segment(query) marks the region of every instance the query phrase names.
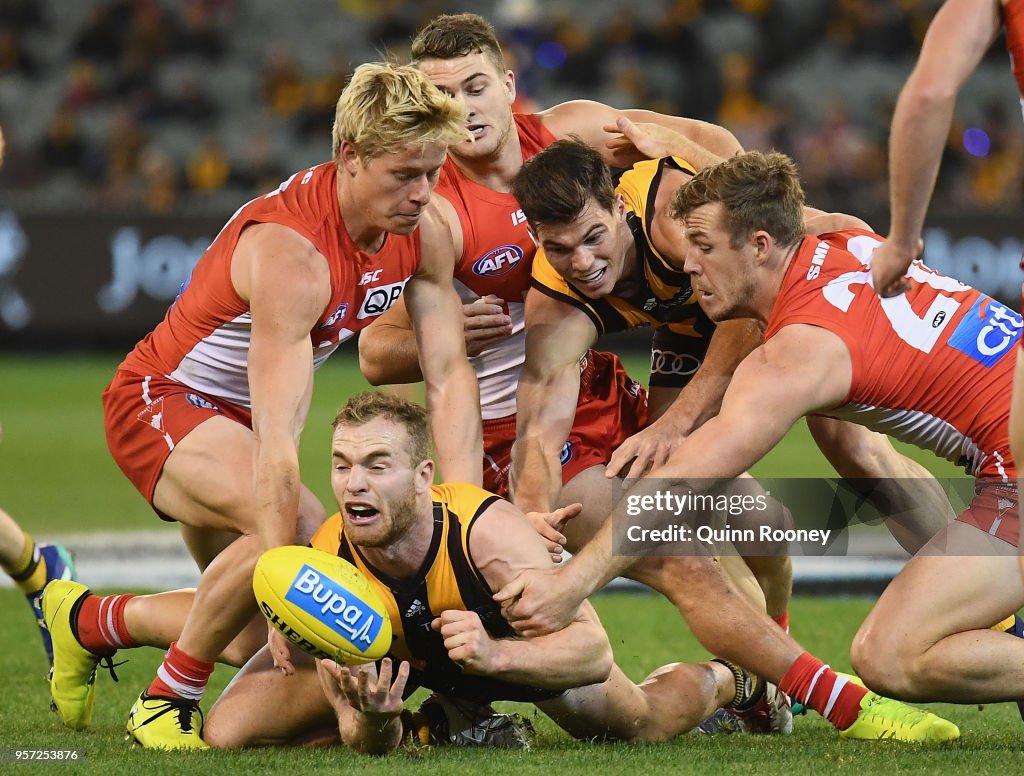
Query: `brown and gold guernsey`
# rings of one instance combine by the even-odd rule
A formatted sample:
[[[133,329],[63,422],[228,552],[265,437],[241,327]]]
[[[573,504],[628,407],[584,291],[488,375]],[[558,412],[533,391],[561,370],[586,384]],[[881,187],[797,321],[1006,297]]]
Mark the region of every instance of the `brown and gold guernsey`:
[[[615,190],[625,199],[628,225],[635,243],[637,259],[634,279],[637,290],[628,296],[612,294],[602,299],[590,299],[562,277],[548,261],[542,248],[537,250],[533,268],[533,287],[551,297],[580,309],[592,320],[599,335],[643,327],[654,327],[655,333],[652,354],[651,385],[681,386],[686,383],[702,362],[715,327],[697,303],[688,274],[665,259],[651,241],[651,224],[655,210],[655,202],[665,169],[670,168],[694,175],[695,169],[681,158],[668,157],[638,163],[621,175]],[[675,361],[677,369],[665,368],[668,353],[668,362]]]
[[[420,686],[458,698],[480,702],[507,700],[533,702],[557,697],[561,692],[534,688],[479,676],[464,674],[459,666],[449,659],[440,634],[431,628],[432,621],[444,610],[476,611],[488,633],[495,638],[514,637],[514,632],[491,597],[492,591],[475,566],[469,550],[469,538],[474,522],[498,497],[474,485],[455,483],[433,486],[433,537],[421,570],[406,579],[394,578],[374,568],[344,534],[344,526],[340,514],[335,514],[322,525],[310,542],[313,547],[339,556],[355,565],[379,591],[386,605],[393,629],[393,642],[389,655],[394,659],[410,661],[411,671],[407,695]]]

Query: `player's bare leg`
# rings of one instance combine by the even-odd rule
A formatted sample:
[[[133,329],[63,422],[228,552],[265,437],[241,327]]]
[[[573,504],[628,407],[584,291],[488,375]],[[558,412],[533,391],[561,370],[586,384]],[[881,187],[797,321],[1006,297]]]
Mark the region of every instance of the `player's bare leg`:
[[[883,517],[892,535],[906,551],[913,555],[928,541],[953,520],[955,514],[941,486],[927,469],[896,451],[888,437],[859,425],[821,416],[807,416],[808,427],[819,448],[841,477],[846,479],[853,488],[863,488],[863,494]]]
[[[255,600],[238,592],[250,590],[252,572],[261,550],[255,520],[257,509],[254,499],[253,464],[257,442],[251,431],[230,420],[214,417],[201,424],[177,444],[168,458],[154,493],[154,506],[188,526],[189,548],[199,556],[200,534],[196,529],[215,532],[210,538],[212,544],[221,541],[221,532],[238,532],[239,537],[219,553],[204,572],[197,589],[195,601],[178,642],[178,648],[199,660],[213,660],[256,614]],[[315,499],[304,489],[300,507],[302,527],[296,528],[299,533],[308,533],[310,525],[321,523],[326,515]]]
[[[178,640],[193,603],[196,589],[190,588],[149,595],[133,597],[125,606],[124,615],[126,628],[138,646],[149,646],[166,649],[171,643]],[[267,627],[265,618],[258,613],[217,657],[217,662],[239,667],[243,666],[255,653],[267,643]]]
[[[888,587],[857,634],[852,651],[854,667],[870,688],[889,696],[922,702],[935,701],[970,703],[1009,701],[1024,698],[1024,640],[990,628],[1024,605],[1024,589],[1014,547],[962,522],[953,522],[914,557]]]
[[[264,647],[234,678],[211,709],[204,730],[204,738],[211,746],[219,748],[236,748],[250,746],[279,746],[337,742],[339,738],[337,719],[331,705],[323,694],[312,657],[304,653],[294,655],[295,674],[286,676],[274,666],[268,648]]]
[[[256,442],[251,430],[221,417],[213,417],[200,424],[172,450],[157,486],[154,502],[159,511],[177,518],[184,526],[183,535],[200,568],[208,563],[191,607],[186,609],[180,597],[171,598],[167,607],[159,597],[89,596],[85,586],[65,583],[53,587],[47,623],[54,635],[55,667],[50,693],[65,724],[78,728],[88,726],[96,689],[92,677],[99,661],[119,648],[138,646],[129,623],[149,622],[150,632],[141,626],[144,643],[164,646],[180,632],[177,643],[172,643],[158,674],[131,715],[130,732],[140,741],[139,720],[185,718],[177,714],[157,714],[153,703],[177,704],[194,716],[215,660],[224,656],[237,663],[256,647],[255,629],[228,649],[245,627],[266,629],[266,624],[250,625],[258,615],[251,591],[251,576],[260,548],[256,534],[252,468]],[[324,511],[312,494],[302,489],[297,538],[307,538],[324,519]],[[179,730],[167,730],[168,741],[157,746],[201,746],[196,723],[184,737]],[[233,532],[238,537],[225,547],[225,542]],[[64,660],[58,660],[58,640]],[[184,624],[177,623],[184,613]]]
[[[665,741],[695,727],[714,712],[734,699],[736,692],[736,682],[730,669],[723,664],[709,662],[697,664],[672,664],[656,670],[640,685],[633,684],[616,664],[608,680],[600,684],[570,690],[558,698],[536,705],[572,736],[579,739],[602,738],[631,741]]]

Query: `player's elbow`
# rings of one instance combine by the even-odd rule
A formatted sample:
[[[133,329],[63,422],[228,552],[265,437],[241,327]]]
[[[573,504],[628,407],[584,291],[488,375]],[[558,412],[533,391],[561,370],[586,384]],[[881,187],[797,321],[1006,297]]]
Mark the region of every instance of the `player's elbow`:
[[[364,336],[359,338],[358,351],[360,369],[364,377],[370,385],[378,386],[390,383],[386,367],[386,359],[382,358],[380,351],[371,337],[366,337],[364,332]]]
[[[955,102],[960,85],[943,74],[928,74],[919,72],[913,74],[900,98],[904,105],[914,111],[929,113],[939,106]]]
[[[602,683],[610,677],[614,664],[614,655],[608,636],[600,624],[595,622],[586,624],[590,638],[589,648],[581,654],[578,663],[580,669],[575,684],[579,686],[583,686]]]

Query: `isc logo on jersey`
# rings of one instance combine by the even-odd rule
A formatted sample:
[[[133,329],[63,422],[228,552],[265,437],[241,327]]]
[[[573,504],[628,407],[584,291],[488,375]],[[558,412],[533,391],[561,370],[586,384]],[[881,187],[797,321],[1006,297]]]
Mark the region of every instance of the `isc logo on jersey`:
[[[1021,339],[1024,322],[1021,315],[985,295],[981,295],[961,321],[948,340],[949,345],[987,367],[992,366]]]
[[[285,600],[300,608],[340,635],[360,651],[366,651],[374,642],[382,626],[383,619],[366,602],[307,564],[303,565],[285,595]]]
[[[495,277],[503,275],[513,270],[523,257],[523,250],[518,245],[504,245],[489,252],[477,260],[472,267],[474,273],[483,277]]]
[[[362,319],[379,316],[391,307],[400,296],[408,280],[407,279],[395,283],[367,289],[366,295],[357,315],[357,319]]]

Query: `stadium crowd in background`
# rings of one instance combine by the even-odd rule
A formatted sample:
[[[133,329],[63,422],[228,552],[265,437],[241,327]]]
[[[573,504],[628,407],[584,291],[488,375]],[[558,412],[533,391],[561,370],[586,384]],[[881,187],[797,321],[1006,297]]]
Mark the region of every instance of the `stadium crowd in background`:
[[[244,218],[227,226],[210,251],[216,258],[200,265],[195,275],[203,282],[188,284],[167,316],[185,321],[199,298],[197,286],[208,292],[210,261],[232,259],[229,289],[246,314],[258,307],[262,313],[251,328],[262,333],[249,353],[249,332],[230,333],[218,345],[228,343],[231,356],[245,350],[241,368],[213,370],[202,360],[202,347],[185,348],[181,359],[174,361],[181,343],[164,331],[162,344],[171,355],[147,353],[148,338],[126,363],[138,374],[121,371],[106,395],[107,432],[115,458],[161,517],[174,516],[183,524],[186,541],[201,568],[223,552],[205,576],[179,644],[172,644],[155,680],[129,715],[129,734],[145,746],[200,746],[201,715],[197,707],[214,661],[253,614],[247,598],[230,596],[257,556],[255,550],[309,536],[305,529],[313,517],[322,518],[322,510],[305,490],[302,493],[293,449],[304,422],[312,375],[307,355],[318,365],[317,347],[325,359],[335,344],[329,339],[318,343],[310,332],[332,327],[332,337],[351,308],[361,307],[355,330],[388,307],[368,308],[369,298],[362,305],[354,277],[339,281],[333,274],[318,294],[281,303],[263,274],[235,267],[249,267],[246,256],[270,256],[272,247],[295,257],[307,256],[310,244],[317,259],[337,254],[295,227],[302,218],[282,222],[292,229],[281,249],[282,236],[268,243],[260,226],[243,233],[250,221]],[[38,148],[18,147],[13,172],[5,173],[14,189],[37,205],[68,202],[69,192],[85,196],[83,202],[92,207],[167,213],[197,205],[218,205],[274,188],[281,171],[298,167],[311,146],[320,146],[320,137],[334,114],[332,98],[342,86],[353,63],[321,56],[317,63],[250,41],[251,50],[258,49],[267,54],[262,72],[219,84],[196,77],[196,63],[227,64],[240,52],[231,31],[243,12],[242,2],[191,0],[179,9],[151,0],[121,0],[95,3],[62,49],[67,83],[61,84],[58,99],[39,102],[54,109]],[[497,3],[509,51],[525,63],[520,83],[540,105],[568,96],[598,97],[620,105],[634,104],[671,114],[704,117],[730,128],[746,147],[782,147],[801,161],[806,187],[824,208],[877,212],[880,197],[885,198],[885,132],[893,103],[883,88],[816,101],[816,110],[803,111],[793,95],[803,92],[808,83],[793,76],[793,68],[806,66],[811,71],[817,54],[807,41],[821,38],[837,58],[851,67],[893,51],[914,52],[931,16],[935,3],[906,1],[898,10],[880,0],[851,0],[804,16],[798,25],[784,2],[765,0],[674,0],[646,19],[609,4],[609,14],[596,14],[593,24],[585,25],[571,15],[542,21],[532,3]],[[715,452],[707,458],[709,477],[732,476],[758,458],[754,453],[786,431],[761,422],[752,408],[768,393],[786,420],[808,411],[833,409],[852,394],[861,375],[849,336],[824,321],[824,316],[796,334],[769,315],[795,249],[798,261],[813,263],[831,249],[845,257],[849,248],[852,269],[859,254],[852,246],[864,234],[846,235],[841,247],[836,236],[813,251],[817,238],[805,236],[801,206],[785,222],[799,224],[784,240],[774,227],[752,227],[757,243],[744,254],[743,236],[729,221],[706,216],[693,219],[693,212],[709,206],[728,210],[724,197],[692,194],[717,176],[746,174],[738,168],[751,160],[762,173],[766,158],[769,166],[781,169],[793,192],[800,188],[795,170],[784,156],[752,153],[715,167],[716,159],[685,169],[687,178],[703,166],[711,166],[673,200],[673,218],[686,223],[687,238],[697,237],[704,264],[695,263],[696,250],[686,253],[686,271],[706,282],[695,289],[702,305],[716,322],[737,317],[758,318],[775,338],[742,365],[729,396],[753,395],[753,386],[772,386],[749,401],[745,417],[736,398],[728,399],[720,416],[700,430],[680,435],[688,437],[656,474],[676,478],[680,450],[691,453],[699,446]],[[335,126],[335,163],[310,168],[300,184],[304,187],[319,169],[323,197],[308,197],[296,206],[304,212],[327,200],[333,214],[336,193],[341,213],[367,213],[369,237],[343,241],[340,266],[347,270],[351,258],[393,256],[396,242],[416,229],[423,211],[431,214],[413,238],[417,244],[375,273],[364,273],[358,287],[377,280],[380,272],[404,271],[387,304],[393,303],[411,275],[408,297],[417,321],[415,342],[431,389],[427,396],[449,412],[450,423],[440,413],[435,416],[441,467],[464,475],[458,478],[478,482],[479,420],[455,396],[470,396],[462,337],[451,337],[457,318],[462,324],[446,265],[451,216],[432,210],[427,201],[440,173],[443,147],[433,167],[406,144],[399,154],[418,158],[401,169],[378,174],[376,186],[367,171],[381,149],[361,150],[356,140],[337,135],[342,124],[340,104]],[[932,604],[931,617],[917,616],[913,640],[900,641],[893,636],[899,624],[908,621],[899,584],[928,588],[927,559],[914,558],[865,626],[853,654],[872,687],[899,697],[964,702],[1016,699],[1020,641],[988,629],[991,622],[1005,616],[1004,609],[1021,602],[1015,559],[1013,583],[997,597],[986,592],[1005,576],[1002,564],[984,565],[973,575],[965,563],[954,570],[966,578],[963,587],[983,586],[984,590],[973,590],[969,617],[946,605],[954,590]],[[955,726],[870,693],[801,649],[786,633],[758,612],[754,621],[762,624],[744,646],[744,657],[795,699],[817,710],[850,738],[895,738],[902,740],[949,740],[959,735]],[[59,582],[41,603],[65,660],[51,673],[51,691],[56,710],[73,729],[87,726],[92,715],[96,666],[119,648],[163,641],[137,641],[125,626],[125,607],[133,600],[128,596],[90,597],[83,585]],[[1002,412],[1002,381],[956,384],[947,389],[958,396],[957,408],[984,397],[983,408],[963,422],[961,416],[926,407],[930,417],[946,417],[946,425],[969,439],[936,445],[934,435],[920,445],[966,460],[972,472],[1000,477],[996,492],[980,489],[973,516],[969,509],[947,534],[964,532],[964,522],[973,533],[994,513],[990,533],[1007,543],[1016,542],[1016,496],[1009,481],[1014,477],[1013,460],[1003,444],[1007,419],[1000,415],[994,431],[976,419]],[[959,126],[945,136],[947,190],[956,201],[991,212],[1020,207],[1022,134],[1009,127],[1008,113],[982,95],[964,115],[978,117],[986,144],[967,142]],[[506,583],[506,590],[495,597],[503,603],[502,614],[523,636],[544,636],[553,629],[563,629],[583,596],[622,569],[608,559],[603,545],[595,550],[593,542],[561,571],[527,572],[521,582],[508,575],[490,580],[484,597]],[[915,283],[957,293],[939,297],[947,312],[934,319],[932,344],[962,310],[954,307],[981,303],[980,324],[967,315],[958,320],[949,346],[988,367],[998,362],[1002,370],[1020,337],[1020,317],[966,286],[945,287],[942,276],[914,277]],[[60,57],[41,54],[39,41],[54,39],[44,6],[10,2],[0,14],[0,85],[18,84],[11,89],[0,88],[0,103],[33,79],[45,78]],[[403,62],[408,57],[407,44],[426,14],[434,16],[445,3],[413,8],[404,2],[362,3],[360,0],[339,0],[338,7],[350,18],[362,20],[366,41],[395,53]],[[37,577],[52,573],[45,563],[36,568],[37,554],[28,538],[0,511],[0,534],[5,549],[23,541],[23,548],[9,558],[0,551],[5,570],[17,577],[30,573],[33,585]],[[746,690],[759,685],[730,663],[728,671],[735,673],[736,688],[731,687],[732,676],[713,665],[705,664],[717,687],[686,728],[733,695],[748,701]],[[390,174],[409,188],[414,179],[423,194],[414,213],[383,211],[391,200],[367,195],[388,191],[382,182]],[[292,691],[287,682],[293,670],[286,645],[273,629],[265,667],[287,696]],[[1004,343],[983,357],[970,350],[971,343],[954,342],[953,336],[967,326],[966,338],[983,338],[976,330],[987,322],[1008,333]],[[806,373],[812,389],[785,388],[787,373],[771,372],[756,360],[765,352],[788,354],[791,371]],[[425,145],[451,144],[470,133],[487,141],[489,113],[479,112],[477,125],[470,119],[460,133],[451,128],[466,116],[449,117],[444,137],[435,137]],[[237,134],[220,97],[229,90],[236,99],[259,98],[244,118],[252,132]],[[224,455],[218,463],[233,482],[253,483],[251,491],[222,494],[224,479],[212,483],[205,440]],[[419,70],[386,66],[389,72],[413,71],[415,81],[445,79],[446,56],[419,62]],[[757,256],[744,275],[714,267],[715,250],[729,242],[730,258]],[[923,653],[945,649],[956,658],[952,663],[971,666],[973,672],[953,677],[933,660],[922,668]],[[345,676],[328,670],[319,674],[326,697],[339,712],[339,689],[345,694]],[[479,75],[426,87],[429,93],[447,103]],[[471,154],[464,154],[470,170],[487,173],[486,182],[504,194],[510,175],[501,178],[484,164],[474,167]],[[962,357],[942,351],[950,362],[943,374],[973,379],[976,365],[951,362]],[[162,404],[164,396],[151,400],[151,388],[162,389],[188,420],[173,419]],[[427,311],[449,328],[425,344]],[[297,186],[285,196],[297,172],[269,196],[292,205]],[[264,321],[286,319],[294,336],[287,343]],[[513,332],[507,304],[495,310],[504,337]],[[930,572],[951,586],[956,574],[932,563]],[[725,617],[747,623],[753,613],[745,604]],[[725,578],[711,586],[722,601],[733,594]],[[898,706],[895,721],[872,722],[879,711]],[[327,233],[340,237],[350,225],[346,215],[338,231],[329,213]],[[154,436],[144,444],[120,437],[141,429]],[[541,145],[551,144],[558,132],[557,121],[541,134]],[[933,384],[938,380],[924,365],[915,385]],[[219,533],[226,530],[243,534],[227,550]],[[160,449],[138,470],[139,448]],[[709,78],[664,78],[664,73],[711,73]],[[733,643],[723,640],[720,649],[708,648],[737,660]],[[237,325],[239,318],[225,315],[214,335]],[[429,512],[423,500],[433,470],[420,477],[424,516]],[[836,347],[826,329],[839,333],[850,352]],[[531,213],[511,210],[513,225],[521,225]],[[998,655],[997,667],[985,673],[984,656]],[[909,363],[920,354],[899,352],[892,360]],[[870,287],[856,298],[879,306]],[[356,504],[356,526],[368,515],[365,505]],[[752,37],[751,24],[770,32],[764,39]],[[807,281],[817,280],[822,261],[808,270]],[[276,370],[283,356],[290,356],[292,369]],[[518,143],[507,160],[521,166]],[[688,475],[699,455],[684,456]],[[230,424],[215,402],[225,399]],[[249,283],[264,291],[249,300]],[[728,445],[749,447],[736,457]],[[558,79],[557,90],[544,77],[554,73]],[[298,532],[290,521],[293,512],[300,515]],[[355,332],[349,329],[338,332],[338,342]],[[689,278],[677,304],[689,296]],[[267,359],[269,341],[279,358]],[[851,371],[853,386],[844,386],[843,377]],[[935,393],[913,397],[927,404]],[[234,455],[238,448],[253,452],[251,457]],[[166,382],[142,374],[168,374]],[[714,438],[721,426],[734,432]],[[305,679],[316,683],[310,663]],[[420,235],[423,234],[423,265],[420,265]],[[725,303],[737,303],[724,314],[720,308]],[[975,646],[961,641],[969,631]],[[479,498],[474,504],[477,514],[484,512]],[[547,681],[539,668],[531,676]],[[583,676],[581,683],[594,682],[595,676]],[[405,219],[399,229],[389,219]],[[603,270],[587,282],[600,282]],[[329,316],[339,298],[347,299]],[[608,526],[597,536],[609,539]],[[218,242],[230,245],[217,254]],[[883,337],[872,329],[876,345]],[[173,712],[164,723],[151,723]],[[205,422],[205,436],[195,419]],[[553,578],[569,584],[549,585]],[[570,367],[577,368],[579,360],[571,358]],[[803,331],[812,328],[816,341]],[[807,360],[810,351],[822,357]],[[332,686],[328,673],[341,684]],[[468,530],[462,544],[470,546]],[[181,127],[182,138],[171,140]],[[379,214],[368,203],[379,203]],[[145,599],[133,599],[137,609]],[[537,232],[537,224],[530,218],[530,227]],[[793,293],[784,282],[782,292]],[[747,439],[743,429],[754,429]]]
[[[290,171],[317,162],[315,138],[329,126],[334,98],[354,65],[392,51],[403,62],[415,31],[437,13],[461,10],[460,2],[320,0],[294,12],[297,20],[318,14],[318,22],[304,27],[302,51],[274,44],[273,37],[287,21],[273,18],[281,10],[250,0],[190,0],[182,4],[145,0],[104,0],[69,11],[58,3],[11,0],[0,9],[0,105],[6,115],[28,115],[10,147],[10,165],[0,176],[0,186],[39,206],[68,205],[165,213],[216,204],[229,211]],[[826,210],[878,213],[885,198],[884,176],[889,115],[938,0],[846,0],[812,5],[775,0],[669,0],[641,8],[616,0],[588,3],[585,15],[571,2],[553,13],[538,2],[493,1],[473,7],[496,22],[507,54],[520,76],[520,93],[542,107],[576,97],[704,119],[730,128],[745,148],[775,148],[791,155],[802,169],[810,200]],[[999,79],[991,79],[963,102],[947,142],[937,207],[1010,212],[1024,194],[1023,142]],[[1003,76],[1005,56],[995,47],[984,64]],[[836,81],[825,95],[819,84]]]

